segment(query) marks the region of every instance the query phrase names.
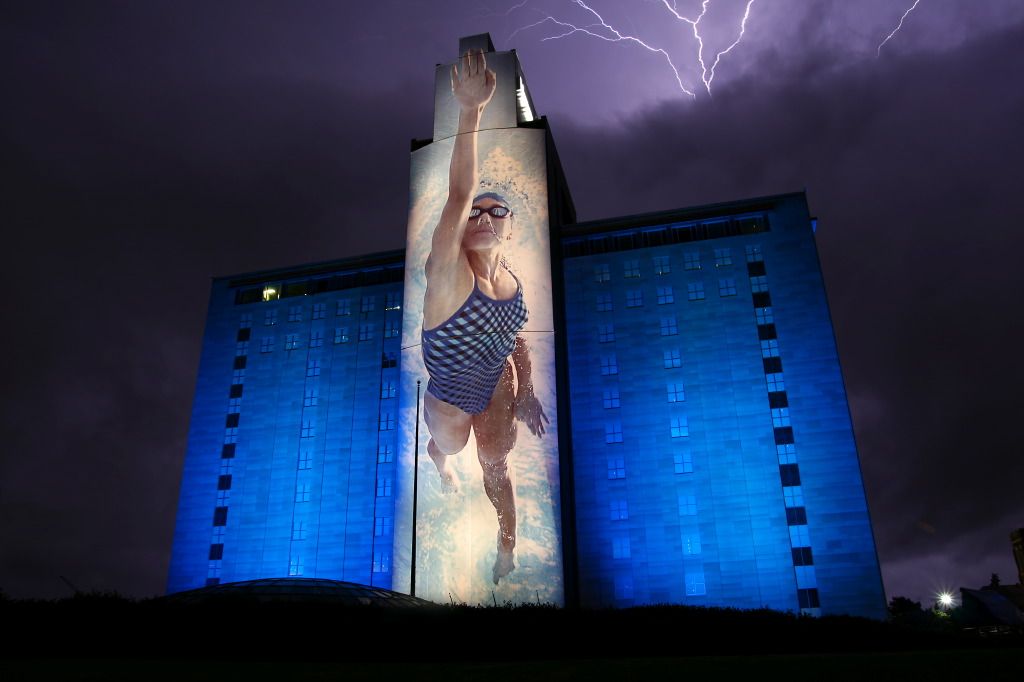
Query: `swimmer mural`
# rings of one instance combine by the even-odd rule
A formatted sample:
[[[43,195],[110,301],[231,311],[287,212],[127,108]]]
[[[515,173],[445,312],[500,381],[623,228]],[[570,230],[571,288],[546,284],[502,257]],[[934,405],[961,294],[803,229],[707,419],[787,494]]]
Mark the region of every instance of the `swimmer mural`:
[[[517,85],[521,84],[515,54],[469,51],[455,64],[439,67],[433,142],[413,152],[403,319],[399,498],[396,512],[394,588],[410,587],[415,569],[415,595],[440,602],[564,602],[560,515],[545,129],[517,127]],[[416,483],[415,558],[412,554],[414,479]]]

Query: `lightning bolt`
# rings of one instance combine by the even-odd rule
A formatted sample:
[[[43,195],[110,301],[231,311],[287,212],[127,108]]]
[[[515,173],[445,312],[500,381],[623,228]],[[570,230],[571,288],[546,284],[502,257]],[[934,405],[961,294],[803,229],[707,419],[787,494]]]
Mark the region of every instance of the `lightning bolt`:
[[[876,57],[880,57],[880,53],[883,46],[899,32],[907,16],[917,7],[921,0],[915,0],[911,6],[902,15],[897,26],[893,30],[878,46],[876,53]]]
[[[706,15],[711,0],[702,0],[701,11],[696,19],[690,19],[679,14],[675,1],[670,5],[668,0],[662,0],[663,6],[677,19],[691,26],[693,35],[698,44],[698,51],[697,58],[702,70],[701,78],[709,95],[711,94],[711,83],[714,78],[714,72],[722,57],[738,45],[744,36],[746,24],[749,17],[751,8],[755,0],[748,0],[740,26],[739,36],[726,49],[716,53],[712,64],[709,69],[704,59],[704,42],[699,30],[699,24]]]

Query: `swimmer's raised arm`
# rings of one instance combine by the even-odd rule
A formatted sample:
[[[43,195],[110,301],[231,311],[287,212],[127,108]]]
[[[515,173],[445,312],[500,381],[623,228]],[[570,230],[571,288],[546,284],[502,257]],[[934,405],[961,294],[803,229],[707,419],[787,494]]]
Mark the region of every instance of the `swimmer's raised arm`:
[[[467,226],[468,217],[478,180],[477,139],[481,117],[486,106],[492,98],[496,88],[495,73],[487,69],[483,50],[473,53],[466,52],[461,61],[462,68],[461,75],[456,64],[452,66],[451,75],[452,91],[459,105],[459,123],[449,171],[449,189],[448,198],[432,237],[431,251],[427,264],[427,275],[447,272],[460,256],[462,240]]]

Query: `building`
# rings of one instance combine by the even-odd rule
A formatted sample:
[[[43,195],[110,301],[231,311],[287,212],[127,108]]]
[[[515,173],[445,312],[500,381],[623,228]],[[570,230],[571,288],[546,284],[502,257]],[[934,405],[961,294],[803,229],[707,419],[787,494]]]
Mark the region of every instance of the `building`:
[[[509,201],[542,232],[539,283],[519,258],[519,291],[530,291],[531,347],[545,372],[552,438],[519,443],[548,473],[537,504],[526,491],[532,473],[519,466],[516,495],[527,499],[520,521],[519,568],[499,585],[513,600],[532,599],[538,585],[557,584],[546,600],[591,606],[678,603],[883,617],[885,604],[862,480],[806,199],[798,193],[577,224],[546,121],[537,117],[514,52],[495,53],[487,35],[464,39],[459,50],[481,48],[497,74],[498,88],[479,129],[484,168],[495,155],[525,160],[518,182],[481,178],[481,188],[514,197],[539,172],[533,203]],[[487,580],[460,582],[484,557],[447,557],[423,527],[452,511],[426,507],[442,499],[425,450],[420,387],[426,385],[413,310],[422,305],[422,235],[411,231],[407,250],[214,280],[185,463],[168,589],[170,593],[210,584],[284,576],[326,578],[383,587],[440,600],[444,590],[473,602]],[[456,128],[446,65],[439,67],[434,138],[413,146],[413,211],[441,212],[430,187],[446,177]],[[439,528],[486,539],[493,558],[495,519],[492,513]]]

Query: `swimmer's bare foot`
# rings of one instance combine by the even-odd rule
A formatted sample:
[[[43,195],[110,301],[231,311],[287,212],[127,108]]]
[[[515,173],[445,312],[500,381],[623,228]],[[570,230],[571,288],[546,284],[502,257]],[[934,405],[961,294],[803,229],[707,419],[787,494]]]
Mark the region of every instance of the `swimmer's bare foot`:
[[[497,546],[497,554],[493,570],[493,581],[496,586],[500,580],[511,573],[516,567],[514,563],[514,539],[511,539],[507,542],[503,542],[502,536],[499,530]]]
[[[447,465],[448,456],[440,451],[431,439],[428,443],[428,453],[431,459],[434,463],[441,480],[442,491],[445,495],[458,493],[459,488],[457,475],[453,469]]]

